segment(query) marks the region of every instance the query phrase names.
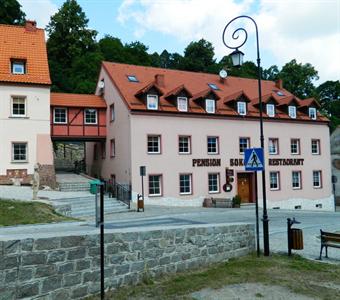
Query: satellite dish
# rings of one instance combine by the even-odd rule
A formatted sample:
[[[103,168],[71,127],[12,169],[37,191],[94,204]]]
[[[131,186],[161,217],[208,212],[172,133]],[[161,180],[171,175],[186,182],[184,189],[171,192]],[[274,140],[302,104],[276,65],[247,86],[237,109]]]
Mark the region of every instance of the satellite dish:
[[[104,80],[101,80],[98,84],[98,88],[101,89],[103,89],[105,85],[104,82]]]
[[[226,70],[224,69],[223,69],[219,72],[219,76],[224,79],[228,76],[226,75],[228,75]]]

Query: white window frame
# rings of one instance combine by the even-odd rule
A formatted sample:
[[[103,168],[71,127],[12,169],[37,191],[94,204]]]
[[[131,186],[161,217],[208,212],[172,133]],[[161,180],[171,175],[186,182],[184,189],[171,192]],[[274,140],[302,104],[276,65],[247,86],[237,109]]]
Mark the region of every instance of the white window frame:
[[[158,110],[158,95],[150,94],[148,94],[147,97],[147,109],[150,110]],[[153,102],[154,101],[156,102]]]
[[[23,96],[12,96],[11,99],[11,116],[17,118],[25,118],[27,115],[27,98]],[[18,100],[23,101],[24,105],[25,114],[15,114],[14,112],[13,105],[14,107],[14,102]]]
[[[177,97],[177,107],[178,111],[187,112],[188,110],[188,101],[187,97]]]
[[[208,173],[208,192],[209,194],[213,194],[220,193],[220,174],[218,173]],[[212,185],[210,185],[210,180],[211,182],[210,176],[216,176],[216,188],[218,189],[214,190],[211,190]]]
[[[67,124],[68,120],[67,112],[67,108],[61,107],[55,107],[53,110],[53,123],[56,124]],[[64,110],[65,114],[65,122],[57,122],[56,119],[56,110]]]
[[[17,163],[17,162],[20,163],[24,163],[28,162],[28,143],[26,142],[12,142],[12,146],[10,147],[12,147],[11,152],[12,156],[11,159],[12,157],[12,162]],[[14,151],[15,145],[20,145],[18,144],[23,145],[25,145],[25,159],[15,159]]]
[[[238,101],[237,104],[237,110],[238,114],[243,116],[247,114],[247,107],[246,102],[242,101]]]
[[[288,114],[290,118],[295,119],[296,119],[296,114],[297,116],[296,111],[296,106],[288,106]]]
[[[239,152],[240,154],[244,154],[244,150],[248,148],[250,148],[250,138],[248,137],[239,137]],[[241,139],[244,140],[248,141],[246,143],[246,148],[243,149],[243,151],[241,151]]]
[[[311,151],[312,155],[320,155],[320,140],[318,139],[312,139],[311,142]],[[318,151],[314,152],[313,149],[313,143],[316,142],[316,150]]]
[[[179,194],[182,195],[191,195],[192,193],[192,174],[188,173],[184,173],[179,175]],[[181,192],[181,186],[182,188],[181,184],[183,180],[181,180],[182,175],[183,176],[188,176],[189,182],[189,191],[187,192]]]
[[[270,190],[275,191],[280,190],[280,175],[279,171],[273,171],[269,172],[269,186]],[[271,187],[271,184],[272,174],[275,174],[276,182],[277,187]]]
[[[147,135],[147,153],[150,154],[161,154],[161,137],[160,135],[156,135],[151,134]],[[149,138],[157,138],[157,145],[158,151],[149,151]],[[154,147],[153,145],[152,147]]]
[[[296,190],[301,189],[302,189],[301,175],[301,171],[292,171],[292,189]],[[298,186],[294,186],[295,182],[296,184],[295,179],[297,178],[298,182],[297,180]],[[297,177],[294,176],[297,175]]]
[[[278,147],[279,149],[279,142],[278,138],[269,138],[268,141],[268,153],[271,155],[277,155],[279,152]],[[270,151],[273,149],[275,149],[275,151]],[[274,145],[273,146],[273,147],[270,146]]]
[[[207,113],[211,113],[211,114],[215,113],[216,109],[215,104],[216,106],[215,100],[213,99],[205,99],[205,109]]]
[[[208,136],[207,139],[207,153],[210,154],[219,154],[219,138],[216,136]],[[210,138],[215,139],[216,143],[216,150],[215,152],[209,151],[209,139],[212,139]]]
[[[190,154],[191,152],[191,136],[180,135],[178,138],[178,150],[179,154]],[[181,144],[181,139],[187,139],[188,146],[188,150],[187,152],[181,151],[180,142]]]
[[[160,174],[149,174],[148,177],[148,195],[152,197],[153,196],[162,196],[162,175]],[[150,193],[150,179],[151,175],[153,177],[158,177],[159,187],[159,193]]]
[[[266,104],[266,112],[269,117],[275,117],[275,105],[273,104]]]
[[[11,69],[12,73],[12,74],[17,75],[24,75],[26,72],[26,66],[25,62],[21,61],[12,61],[11,65],[12,71]],[[19,65],[22,69],[23,70],[18,72],[14,70],[16,69],[14,68],[18,67]]]
[[[322,175],[321,170],[313,170],[313,183],[313,188],[322,188]],[[317,177],[318,175],[318,179],[319,185],[315,185],[314,183],[315,183],[314,179],[315,175],[314,177],[315,174],[318,174]]]
[[[97,125],[98,123],[98,113],[97,109],[93,108],[88,108],[84,110],[84,124],[89,125]],[[96,118],[95,122],[87,122],[86,117],[86,113],[92,111],[92,109],[95,113],[95,120]]]
[[[313,120],[316,120],[317,118],[317,111],[315,107],[309,107],[308,112],[309,117]]]
[[[300,143],[300,139],[293,138],[291,139],[290,148],[290,154],[295,155],[299,155],[301,154]],[[293,152],[292,149],[293,141],[296,141],[296,146],[297,144],[296,148],[297,152]]]

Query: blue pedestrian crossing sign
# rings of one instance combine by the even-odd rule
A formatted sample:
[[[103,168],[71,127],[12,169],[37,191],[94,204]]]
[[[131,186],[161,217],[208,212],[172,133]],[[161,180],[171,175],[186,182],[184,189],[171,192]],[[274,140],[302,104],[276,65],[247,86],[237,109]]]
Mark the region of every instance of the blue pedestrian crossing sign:
[[[250,171],[260,171],[264,170],[264,158],[263,149],[261,148],[248,148],[250,149],[245,149],[244,156],[244,162],[245,170]]]

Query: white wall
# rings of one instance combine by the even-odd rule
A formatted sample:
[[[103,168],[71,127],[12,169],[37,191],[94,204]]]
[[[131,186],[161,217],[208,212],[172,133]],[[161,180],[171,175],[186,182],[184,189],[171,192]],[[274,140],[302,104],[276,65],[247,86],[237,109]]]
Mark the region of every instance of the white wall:
[[[0,132],[1,139],[0,152],[1,163],[0,164],[0,175],[5,175],[7,169],[27,169],[29,174],[33,173],[33,167],[36,162],[40,161],[46,164],[53,164],[53,157],[52,153],[46,154],[52,150],[50,137],[50,87],[38,87],[26,85],[19,86],[2,84],[0,87]],[[28,161],[24,163],[16,163],[12,162],[11,151],[11,143],[17,141],[28,143]],[[11,118],[11,96],[22,96],[26,97],[27,118]],[[37,153],[37,147],[44,149],[38,157]],[[39,134],[39,140],[36,138]]]

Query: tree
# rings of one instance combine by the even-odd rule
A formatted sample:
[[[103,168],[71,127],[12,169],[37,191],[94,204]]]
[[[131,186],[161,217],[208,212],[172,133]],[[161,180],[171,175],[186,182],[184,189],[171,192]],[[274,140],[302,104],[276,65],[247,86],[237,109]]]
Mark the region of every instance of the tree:
[[[125,59],[126,59],[125,63],[147,66],[151,66],[152,61],[150,55],[147,53],[148,47],[142,43],[138,41],[137,41],[125,45]]]
[[[124,46],[119,38],[113,37],[109,35],[104,36],[101,40],[100,40],[98,44],[104,60],[114,62],[125,62],[125,50]]]
[[[51,17],[51,20],[46,28],[49,35],[47,43],[48,54],[52,81],[52,90],[56,90],[69,92],[74,91],[74,86],[72,86],[72,79],[73,73],[70,71],[75,60],[91,52],[96,52],[98,48],[95,39],[97,32],[87,28],[88,20],[76,0],[67,0],[62,6],[56,14]]]
[[[319,80],[318,73],[311,64],[307,63],[303,65],[297,63],[295,59],[284,65],[278,75],[283,81],[284,88],[285,88],[295,95],[303,99],[304,98],[312,97],[315,93],[315,87],[312,80]]]
[[[328,81],[318,86],[316,90],[318,99],[320,103],[322,111],[327,114],[331,122],[330,125],[332,132],[340,123],[340,80],[336,81]]]
[[[0,7],[0,23],[3,24],[16,25],[20,25],[24,24],[25,20],[25,13],[21,10],[21,6],[19,2],[16,0],[1,0]]]
[[[277,66],[276,65],[272,65],[274,66],[270,66],[268,69],[264,69],[262,73],[262,75],[263,79],[268,80],[277,81],[275,80],[279,79],[279,70]]]
[[[186,48],[184,52],[184,58],[182,62],[183,64],[181,69],[184,69],[189,71],[202,72],[208,72],[215,63],[214,54],[214,49],[211,43],[203,39],[202,39],[197,42],[191,42]]]

